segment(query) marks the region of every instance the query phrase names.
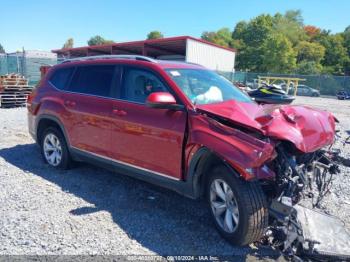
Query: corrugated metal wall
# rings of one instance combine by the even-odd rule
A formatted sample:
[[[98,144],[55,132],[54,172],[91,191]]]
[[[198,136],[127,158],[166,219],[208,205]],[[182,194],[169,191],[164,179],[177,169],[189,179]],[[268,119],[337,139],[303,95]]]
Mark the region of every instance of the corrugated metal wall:
[[[203,43],[201,42],[195,41],[191,39],[187,39],[186,56],[186,61],[199,64],[204,66],[210,69],[218,71],[233,72],[234,70],[235,56],[235,52]]]

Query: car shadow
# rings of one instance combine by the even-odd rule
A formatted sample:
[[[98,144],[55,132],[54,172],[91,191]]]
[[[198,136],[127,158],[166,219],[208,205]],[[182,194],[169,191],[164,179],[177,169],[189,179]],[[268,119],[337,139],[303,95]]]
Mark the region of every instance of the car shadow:
[[[267,247],[262,247],[255,249],[248,247],[234,247],[221,238],[215,229],[205,205],[204,201],[195,201],[181,196],[171,191],[151,185],[147,183],[86,164],[79,164],[73,169],[64,171],[51,168],[42,161],[38,147],[34,144],[24,144],[8,148],[0,149],[0,157],[12,165],[24,171],[40,177],[57,185],[64,191],[83,199],[92,205],[85,206],[70,210],[68,216],[82,216],[104,210],[110,213],[115,223],[132,238],[146,248],[161,255],[224,255],[229,256],[238,255],[244,258],[252,256],[259,259],[275,259],[279,257],[278,253]]]

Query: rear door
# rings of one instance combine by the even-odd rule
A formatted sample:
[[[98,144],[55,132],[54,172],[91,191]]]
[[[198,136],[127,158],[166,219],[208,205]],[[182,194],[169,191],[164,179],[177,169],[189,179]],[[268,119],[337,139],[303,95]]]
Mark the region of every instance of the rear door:
[[[158,175],[176,179],[181,179],[182,159],[182,149],[187,117],[185,111],[178,111],[163,109],[156,109],[145,106],[146,99],[149,94],[156,91],[171,92],[163,79],[154,72],[142,68],[134,67],[125,67],[123,71],[123,78],[121,92],[117,100],[113,102],[113,115],[112,136],[113,158],[118,161],[141,170],[150,171]]]
[[[64,105],[66,109],[65,120],[68,133],[71,145],[77,149],[96,154],[100,156],[111,157],[111,139],[112,115],[111,113],[113,105],[112,100],[113,93],[118,88],[119,74],[119,67],[112,65],[90,65],[88,66],[81,66],[76,68],[69,87],[63,95]]]

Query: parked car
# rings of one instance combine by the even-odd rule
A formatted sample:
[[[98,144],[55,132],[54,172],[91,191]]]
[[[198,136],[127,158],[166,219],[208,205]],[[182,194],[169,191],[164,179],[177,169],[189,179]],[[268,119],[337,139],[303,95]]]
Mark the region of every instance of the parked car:
[[[287,230],[283,227],[291,217],[292,204],[297,203],[308,186],[304,177],[308,177],[317,166],[314,161],[322,162],[322,148],[333,143],[335,132],[335,117],[330,113],[301,106],[283,105],[258,105],[247,95],[217,74],[198,65],[182,62],[160,61],[140,56],[104,56],[73,59],[52,67],[28,99],[28,119],[29,131],[40,147],[44,161],[52,167],[68,169],[73,161],[85,161],[162,186],[194,199],[205,198],[213,220],[221,235],[235,245],[246,245],[262,238],[268,227],[274,227],[276,243],[292,245],[295,241],[284,242]],[[293,222],[289,227],[295,227],[299,223]]]
[[[297,91],[297,95],[302,96],[306,96],[319,97],[320,95],[320,91],[316,89],[310,87],[306,85],[298,85]],[[294,87],[292,86],[289,90],[289,94],[294,94]]]
[[[345,90],[342,90],[338,92],[337,91],[336,95],[339,100],[345,100],[350,99],[350,92],[349,92]]]

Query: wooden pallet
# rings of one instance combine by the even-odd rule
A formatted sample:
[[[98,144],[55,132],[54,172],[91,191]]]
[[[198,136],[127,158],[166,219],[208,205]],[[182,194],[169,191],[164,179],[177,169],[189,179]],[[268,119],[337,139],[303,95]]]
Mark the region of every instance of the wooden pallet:
[[[32,92],[33,86],[28,85],[28,80],[21,76],[17,74],[8,74],[10,75],[0,76],[0,107],[7,107],[5,108],[12,107],[25,106],[29,94]]]

